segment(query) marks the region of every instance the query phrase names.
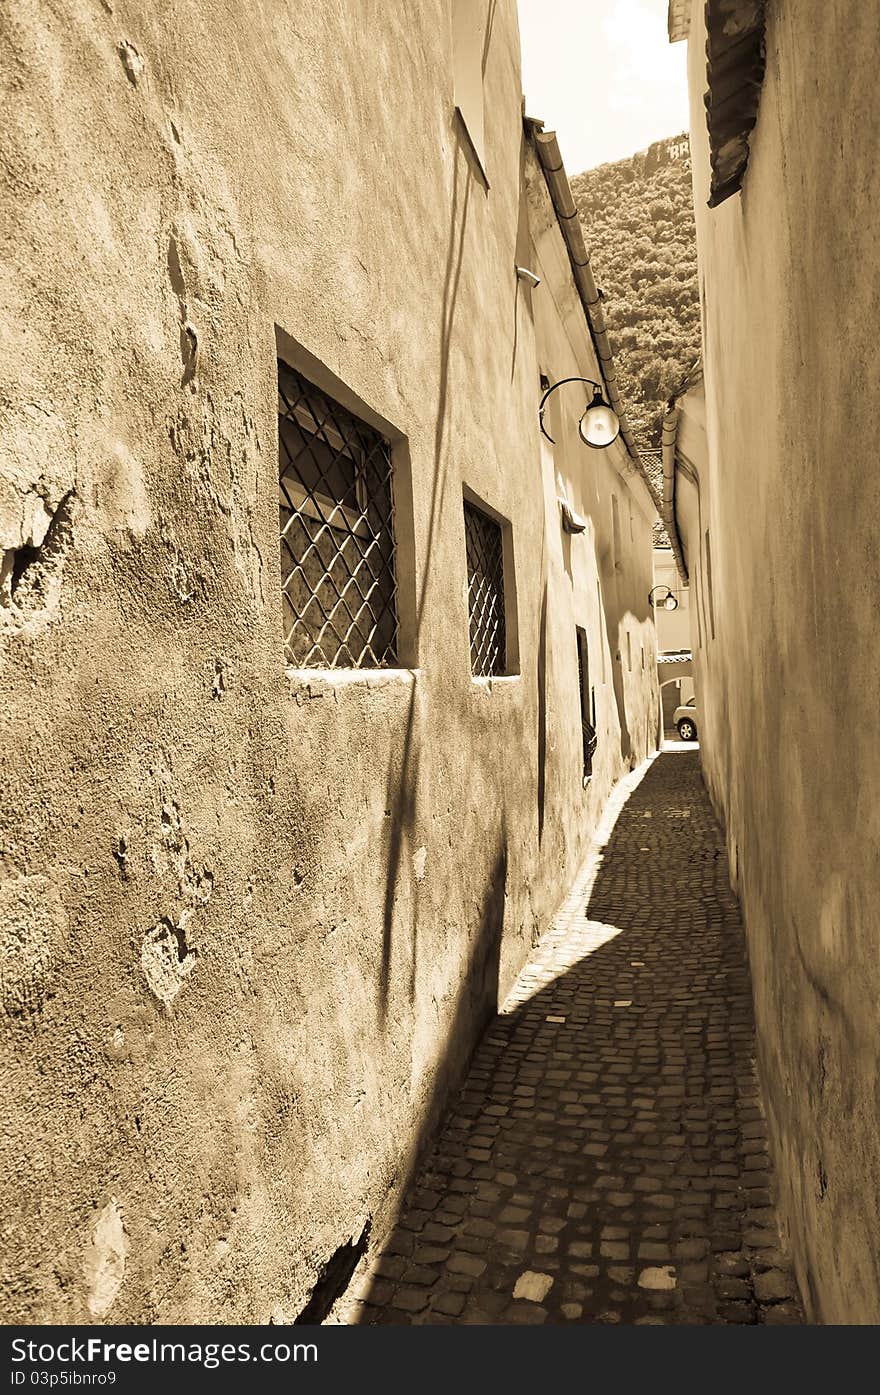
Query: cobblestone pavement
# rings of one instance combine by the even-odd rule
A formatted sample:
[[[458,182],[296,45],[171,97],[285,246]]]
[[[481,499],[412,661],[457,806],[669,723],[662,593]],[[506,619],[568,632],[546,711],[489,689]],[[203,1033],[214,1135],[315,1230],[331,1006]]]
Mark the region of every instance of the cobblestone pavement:
[[[618,821],[482,1040],[464,1087],[405,1202],[399,1221],[342,1319],[362,1323],[626,1323],[771,1324],[804,1322],[777,1232],[764,1126],[753,1067],[754,1033],[749,980],[739,908],[729,886],[724,842],[701,782],[698,752],[694,748],[663,751],[640,781],[631,776],[617,798]]]

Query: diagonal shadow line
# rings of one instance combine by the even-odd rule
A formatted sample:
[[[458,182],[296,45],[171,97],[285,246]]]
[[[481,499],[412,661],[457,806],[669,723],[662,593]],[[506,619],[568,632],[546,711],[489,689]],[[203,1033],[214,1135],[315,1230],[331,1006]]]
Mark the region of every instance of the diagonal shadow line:
[[[527,183],[526,170],[526,141],[523,133],[520,146],[519,167],[519,206],[515,244],[515,265],[528,265],[531,259],[531,245],[526,187]],[[512,340],[510,371],[510,382],[514,381],[519,343],[519,316],[521,292],[521,283],[518,276],[514,276]],[[527,314],[531,314],[529,297],[525,294],[523,308]]]
[[[621,756],[625,763],[629,763],[632,756],[633,746],[628,722],[623,677],[622,654],[620,660],[616,657],[620,652],[618,607],[615,603],[613,620],[606,603],[606,589],[601,567],[597,567],[597,573],[600,589],[600,598],[609,651],[613,692],[619,719]],[[614,589],[616,601],[616,584]]]
[[[547,625],[547,609],[548,593],[547,582],[545,577],[540,611],[537,666],[537,795],[538,841],[539,850],[542,844],[545,818],[546,784],[546,752],[547,744],[546,711]]]
[[[445,495],[447,471],[443,457],[446,439],[446,411],[452,334],[461,279],[472,182],[468,177],[462,153],[458,146],[455,158],[449,239],[444,280],[440,332],[440,367],[437,409],[434,434],[434,473],[424,563],[415,620],[416,634],[420,634],[434,561],[434,540]],[[414,821],[419,767],[418,755],[414,747],[415,712],[417,688],[415,680],[410,693],[399,778],[395,783],[393,769],[389,768],[386,790],[386,808],[393,809],[383,912],[383,934],[379,1010],[380,1024],[384,1026],[388,1010],[395,897],[405,841]],[[410,993],[414,993],[417,940],[417,916],[414,912]],[[460,176],[464,168],[466,181],[463,199],[460,190]],[[456,229],[461,201],[460,228]]]
[[[490,0],[487,15],[481,59],[481,76],[485,76],[493,29],[498,6],[498,0]]]

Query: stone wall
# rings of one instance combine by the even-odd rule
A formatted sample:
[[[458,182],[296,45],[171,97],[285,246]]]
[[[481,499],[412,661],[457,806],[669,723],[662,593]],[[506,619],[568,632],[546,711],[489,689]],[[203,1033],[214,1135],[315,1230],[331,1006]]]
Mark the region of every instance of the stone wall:
[[[448,7],[334,3],[243,6],[211,0],[166,6],[10,0],[0,56],[12,114],[4,145],[1,538],[5,556],[0,680],[4,783],[2,803],[3,1311],[8,1321],[293,1321],[336,1254],[380,1239],[414,1159],[485,1022],[573,878],[610,785],[655,745],[654,662],[626,667],[615,655],[650,643],[650,506],[619,444],[603,459],[568,441],[564,468],[591,523],[586,542],[562,537],[552,467],[538,440],[539,316],[558,374],[573,360],[598,373],[560,249],[547,284],[531,294],[513,274],[537,237],[552,245],[548,198],[534,178],[527,197],[515,4],[493,5],[485,68],[486,184],[453,108]],[[286,671],[281,637],[276,360],[279,342],[394,436],[400,470],[401,588],[408,616],[406,668],[369,674]],[[511,523],[519,671],[479,683],[470,677],[463,514],[465,487]],[[583,789],[574,625],[584,620],[594,652],[600,737],[592,784]],[[625,524],[611,559],[612,491]]]
[[[767,69],[742,192],[711,212],[707,207],[709,169],[703,102],[705,67],[703,4],[693,0],[689,52],[695,195],[703,304],[708,456],[698,492],[688,480],[681,485],[679,509],[699,612],[697,680],[704,768],[713,798],[725,817],[732,870],[745,912],[756,997],[760,1060],[784,1209],[801,1287],[812,1318],[829,1324],[880,1321],[877,1011],[880,983],[877,948],[878,818],[877,680],[874,642],[880,579],[876,531],[880,489],[873,463],[880,427],[877,391],[878,247],[875,228],[877,192],[876,15],[838,1],[811,8],[784,0],[767,7]]]

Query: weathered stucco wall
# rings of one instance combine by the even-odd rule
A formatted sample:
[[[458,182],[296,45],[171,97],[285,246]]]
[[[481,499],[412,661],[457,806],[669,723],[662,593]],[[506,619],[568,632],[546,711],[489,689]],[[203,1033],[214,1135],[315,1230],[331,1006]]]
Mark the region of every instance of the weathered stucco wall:
[[[652,664],[610,677],[624,635],[648,646],[649,530],[638,502],[601,577],[609,635],[593,602],[594,556],[608,556],[614,469],[585,452],[561,468],[594,520],[586,547],[560,537],[550,462],[538,442],[535,302],[558,370],[590,359],[585,323],[555,326],[549,286],[532,295],[514,277],[540,197],[526,197],[514,2],[496,5],[485,66],[487,191],[453,112],[448,7],[337,3],[64,5],[9,0],[0,56],[11,116],[3,146],[2,543],[6,553],[0,683],[4,761],[2,871],[3,1116],[3,1311],[8,1321],[292,1321],[337,1248],[387,1224],[412,1159],[486,1020],[574,875],[605,794],[623,770],[619,711],[625,711],[633,761],[651,749]],[[276,325],[403,440],[413,476],[409,517],[410,669],[370,676],[286,674],[281,639],[277,484]],[[462,496],[466,485],[513,524],[520,675],[483,683],[470,678]],[[596,774],[582,789],[574,617],[584,617],[606,668]]]
[[[746,918],[755,986],[761,1065],[787,1222],[801,1285],[812,1318],[828,1323],[880,1321],[880,1141],[877,1044],[880,991],[877,920],[880,832],[875,635],[880,582],[877,531],[880,485],[873,463],[880,427],[877,390],[880,250],[877,239],[876,12],[836,0],[810,7],[783,0],[767,7],[767,69],[743,192],[713,211],[707,210],[708,162],[702,100],[705,83],[703,5],[694,1],[689,49],[693,160],[703,301],[709,471],[700,483],[699,514],[688,489],[682,506],[702,609],[698,694],[703,711],[702,752],[710,789],[726,820],[731,857]],[[712,581],[710,595],[705,532],[710,534]]]

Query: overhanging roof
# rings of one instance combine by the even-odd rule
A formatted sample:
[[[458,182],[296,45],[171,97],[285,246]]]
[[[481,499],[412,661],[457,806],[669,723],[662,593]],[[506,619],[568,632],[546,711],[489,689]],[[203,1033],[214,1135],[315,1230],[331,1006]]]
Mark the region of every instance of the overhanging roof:
[[[691,5],[690,0],[669,0],[668,15],[668,30],[670,42],[674,43],[688,38],[690,31],[690,17]]]
[[[711,176],[709,206],[715,207],[740,189],[749,158],[749,136],[756,122],[765,67],[764,44],[764,0],[707,0],[706,7],[708,90],[704,97],[709,135]]]
[[[765,66],[764,32],[766,0],[705,0],[706,56],[707,90],[704,95],[711,167],[709,207],[715,207],[740,190],[749,158],[749,136],[756,122]],[[668,0],[668,31],[671,43],[689,38],[693,0]]]

